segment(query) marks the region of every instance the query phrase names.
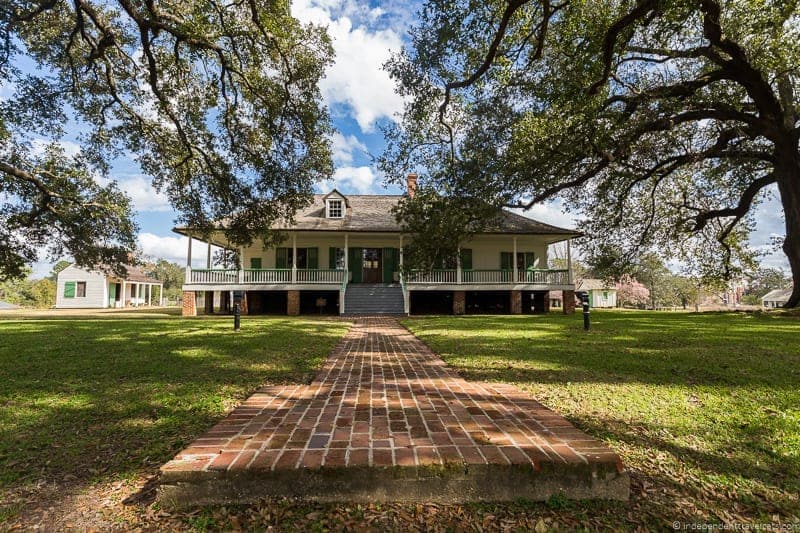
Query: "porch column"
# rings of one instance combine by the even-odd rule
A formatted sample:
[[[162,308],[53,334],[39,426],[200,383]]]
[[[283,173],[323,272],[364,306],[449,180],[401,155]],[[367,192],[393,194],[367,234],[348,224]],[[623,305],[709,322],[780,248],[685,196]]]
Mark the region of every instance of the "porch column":
[[[211,248],[212,246],[210,242],[208,243],[207,252],[207,269],[211,269],[212,265],[212,252]]]
[[[191,283],[191,272],[192,250],[192,238],[189,234],[188,241],[187,259],[186,268],[186,272],[185,283]]]
[[[296,233],[292,233],[292,279],[292,284],[297,284],[297,252],[296,237]]]
[[[344,239],[344,264],[345,276],[349,276],[349,235],[345,232]]]
[[[517,238],[515,235],[513,238],[513,251],[512,255],[513,275],[513,281],[516,285],[519,279],[518,275],[517,252]]]
[[[399,240],[399,266],[401,271],[401,275],[402,275],[403,265],[404,260],[403,241],[403,235],[400,235]]]
[[[148,284],[148,306],[152,307],[153,286],[152,284]]]
[[[568,283],[571,284],[573,283],[573,277],[571,257],[571,239],[567,239],[567,261],[568,279]]]
[[[126,283],[124,279],[123,279],[121,283],[121,287],[120,292],[122,308],[125,308],[126,304]]]
[[[239,251],[239,258],[238,281],[239,285],[244,283],[244,267],[245,269],[244,260],[244,248],[240,246]]]
[[[162,307],[164,306],[164,297],[163,284],[159,284],[159,306]]]
[[[461,252],[460,243],[457,247],[456,268],[457,270],[456,283],[460,285],[462,282],[462,273]]]

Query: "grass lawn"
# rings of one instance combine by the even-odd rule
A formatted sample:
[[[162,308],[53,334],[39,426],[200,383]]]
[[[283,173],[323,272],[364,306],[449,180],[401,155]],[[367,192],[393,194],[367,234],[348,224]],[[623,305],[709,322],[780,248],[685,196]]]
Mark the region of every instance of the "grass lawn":
[[[409,319],[403,322],[467,380],[513,382],[619,452],[633,475],[633,502],[624,508],[625,517],[669,525],[671,520],[768,522],[778,519],[800,523],[800,319],[795,316],[594,311],[591,332],[583,332],[581,315],[436,317]]]
[[[0,531],[20,521],[25,528],[38,523],[55,528],[227,529],[384,530],[520,530],[672,527],[672,522],[800,522],[800,318],[777,316],[594,311],[592,332],[583,333],[580,315],[415,317],[402,322],[469,380],[513,382],[617,450],[632,473],[632,499],[629,503],[552,501],[454,505],[340,505],[272,498],[255,505],[199,508],[171,514],[152,504],[152,479],[159,466],[224,415],[225,411],[263,383],[308,382],[317,366],[348,327],[346,323],[315,318],[244,317],[242,333],[231,333],[231,318],[125,317],[113,314],[90,318],[0,317]]]
[[[323,319],[278,317],[268,318],[246,317],[241,332],[233,333],[231,317],[184,320],[170,316],[140,316],[130,313],[97,315],[90,318],[73,316],[20,319],[11,314],[0,319],[0,530],[28,511],[27,505],[46,505],[48,499],[62,497],[63,487],[80,492],[81,487],[110,487],[115,483],[138,482],[143,475],[151,474],[262,383],[309,382],[315,370],[347,329],[347,323]]]

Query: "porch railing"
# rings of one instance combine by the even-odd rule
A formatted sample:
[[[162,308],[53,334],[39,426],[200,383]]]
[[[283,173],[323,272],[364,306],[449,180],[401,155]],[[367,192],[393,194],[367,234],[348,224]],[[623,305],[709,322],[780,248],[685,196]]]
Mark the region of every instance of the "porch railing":
[[[570,284],[568,270],[543,269],[529,270],[518,270],[515,281],[514,270],[490,270],[486,269],[466,270],[461,271],[461,282],[458,283],[458,270],[445,269],[447,270],[413,271],[409,273],[405,282],[410,285],[417,284],[461,284],[466,285],[493,284],[513,284],[548,285],[565,285]]]
[[[292,283],[292,269],[246,269],[242,270],[228,269],[191,269],[189,276],[189,284],[286,284]],[[296,269],[296,284],[340,284],[344,276],[344,270],[330,269]]]

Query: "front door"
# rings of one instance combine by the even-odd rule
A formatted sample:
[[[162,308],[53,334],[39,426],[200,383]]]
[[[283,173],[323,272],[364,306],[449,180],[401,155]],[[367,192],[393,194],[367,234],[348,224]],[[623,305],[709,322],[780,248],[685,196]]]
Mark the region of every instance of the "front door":
[[[364,248],[362,255],[363,259],[362,263],[363,281],[365,283],[381,283],[383,276],[381,262],[382,250],[379,248]]]

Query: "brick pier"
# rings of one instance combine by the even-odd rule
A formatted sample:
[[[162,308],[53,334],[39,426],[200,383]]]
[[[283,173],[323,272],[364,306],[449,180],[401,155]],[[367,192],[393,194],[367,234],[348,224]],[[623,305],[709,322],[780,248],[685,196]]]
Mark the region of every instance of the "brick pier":
[[[626,500],[630,481],[617,455],[601,442],[574,428],[569,422],[511,385],[469,382],[462,379],[417,338],[390,318],[360,318],[331,354],[311,385],[263,387],[163,467],[158,501],[169,506],[251,501],[267,495],[297,496],[326,501],[496,501],[526,498],[540,501],[560,492],[571,498],[602,498]]]

